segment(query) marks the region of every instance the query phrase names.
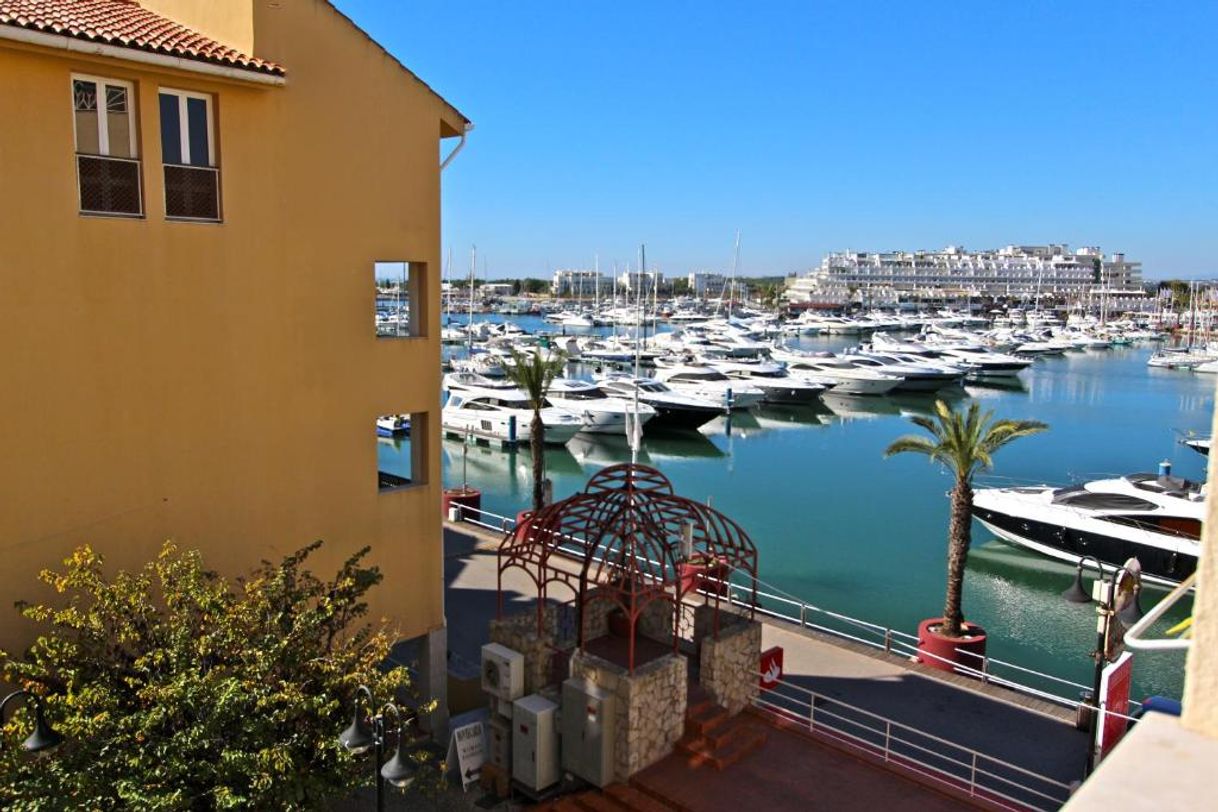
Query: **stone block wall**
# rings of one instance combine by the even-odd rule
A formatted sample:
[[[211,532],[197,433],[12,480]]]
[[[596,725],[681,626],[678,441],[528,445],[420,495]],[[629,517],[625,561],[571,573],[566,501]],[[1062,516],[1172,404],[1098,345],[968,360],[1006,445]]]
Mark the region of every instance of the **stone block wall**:
[[[700,684],[715,700],[732,714],[738,713],[753,702],[759,692],[759,676],[761,645],[761,624],[732,615],[727,625],[722,622],[729,618],[722,614],[718,639],[709,634],[701,641],[700,664]]]
[[[583,619],[585,640],[593,640],[608,634],[608,617],[617,607],[616,601],[603,597],[593,599],[601,590],[589,591],[589,600],[585,602],[583,609]]]
[[[524,658],[524,694],[529,695],[538,692],[548,681],[554,641],[555,615],[553,607],[546,607],[543,619],[543,633],[539,635],[537,631],[537,621],[535,612],[531,611],[491,621],[489,625],[490,640],[522,654]]]
[[[616,700],[614,758],[616,780],[625,782],[634,774],[670,754],[683,733],[687,706],[688,666],[685,658],[677,655],[667,655],[638,667],[632,676],[623,668],[591,655],[578,652],[572,658],[572,675],[586,679],[614,694]]]
[[[675,621],[674,606],[671,602],[664,600],[654,600],[646,605],[640,615],[637,626],[639,633],[646,637],[664,644],[671,644]]]

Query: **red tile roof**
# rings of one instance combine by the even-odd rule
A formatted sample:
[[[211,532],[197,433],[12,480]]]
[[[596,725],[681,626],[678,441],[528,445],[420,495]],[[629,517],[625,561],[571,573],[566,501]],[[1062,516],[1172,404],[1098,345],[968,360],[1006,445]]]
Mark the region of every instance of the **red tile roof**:
[[[132,0],[0,0],[0,23],[50,34],[56,34],[121,47],[134,49],[276,75],[284,75],[285,69],[278,64],[244,54],[185,26],[142,7]]]

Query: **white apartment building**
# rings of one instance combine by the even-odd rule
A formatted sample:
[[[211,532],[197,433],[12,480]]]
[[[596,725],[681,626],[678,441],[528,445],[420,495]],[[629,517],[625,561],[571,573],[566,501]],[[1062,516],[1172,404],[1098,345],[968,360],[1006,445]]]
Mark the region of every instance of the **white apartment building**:
[[[689,272],[687,279],[690,294],[699,298],[712,297],[722,295],[728,278],[721,273],[701,272]]]
[[[1084,247],[1073,251],[1065,244],[1009,246],[996,250],[971,252],[954,245],[938,251],[870,253],[836,252],[825,256],[819,268],[788,283],[787,296],[792,304],[816,304],[818,293],[828,290],[873,291],[878,289],[907,300],[963,296],[1026,297],[1073,295],[1101,289],[1126,292],[1141,291],[1141,263],[1127,261],[1123,253],[1115,253],[1106,257],[1098,247]]]
[[[660,290],[665,290],[669,284],[659,271],[625,271],[618,277],[618,281],[627,291],[634,293],[639,290],[650,291],[656,289],[657,281]]]
[[[612,296],[614,285],[614,281],[612,276],[601,274],[594,270],[566,269],[555,271],[552,278],[551,287],[552,294],[556,297],[592,298],[598,294],[602,296]]]

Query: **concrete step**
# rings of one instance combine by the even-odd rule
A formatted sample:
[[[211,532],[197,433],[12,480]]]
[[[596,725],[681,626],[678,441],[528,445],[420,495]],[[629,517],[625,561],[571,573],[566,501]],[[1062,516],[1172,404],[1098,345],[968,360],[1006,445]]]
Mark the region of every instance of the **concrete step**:
[[[722,770],[742,760],[763,746],[767,738],[767,733],[759,728],[748,726],[723,744],[712,751],[710,758],[712,765],[718,770]]]
[[[671,812],[674,808],[665,804],[634,787],[623,784],[612,784],[604,789],[604,793],[634,812]]]
[[[762,746],[766,742],[767,734],[763,728],[741,721],[734,721],[730,724],[702,736],[688,734],[677,742],[677,749],[687,756],[689,765],[694,768],[710,765],[718,770],[722,770],[738,762]]]

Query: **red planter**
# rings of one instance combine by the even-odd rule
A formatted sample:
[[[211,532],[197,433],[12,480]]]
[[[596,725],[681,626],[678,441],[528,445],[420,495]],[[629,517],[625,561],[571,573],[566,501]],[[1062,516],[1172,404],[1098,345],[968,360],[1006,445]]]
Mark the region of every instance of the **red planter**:
[[[976,671],[981,670],[984,663],[987,639],[985,631],[975,624],[964,622],[961,637],[947,637],[936,631],[943,623],[943,618],[931,618],[922,621],[918,628],[918,652],[917,661],[931,668],[968,675],[968,671],[961,671],[957,666]]]
[[[717,562],[678,562],[678,570],[682,592],[691,593],[701,590],[722,596],[727,594],[727,580],[730,573],[726,564]]]
[[[445,518],[449,517],[450,509],[453,505],[462,505],[463,509],[461,513],[462,518],[480,518],[481,491],[475,488],[463,487],[445,489],[442,493],[442,513]]]

